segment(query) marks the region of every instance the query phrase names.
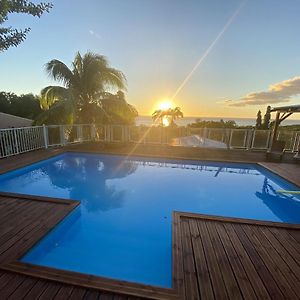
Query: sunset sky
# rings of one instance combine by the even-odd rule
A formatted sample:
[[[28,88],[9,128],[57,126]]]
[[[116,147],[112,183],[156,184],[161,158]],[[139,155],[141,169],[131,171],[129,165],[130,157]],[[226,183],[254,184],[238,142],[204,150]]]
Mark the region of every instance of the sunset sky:
[[[55,0],[52,11],[38,19],[29,16],[11,15],[7,24],[19,28],[30,26],[32,29],[26,41],[16,48],[12,48],[0,54],[0,91],[10,91],[18,94],[31,92],[38,94],[43,87],[53,83],[47,77],[43,69],[44,64],[54,58],[61,60],[69,65],[77,50],[83,53],[89,50],[107,56],[112,66],[121,70],[125,73],[128,82],[127,101],[136,106],[141,116],[151,114],[161,100],[174,98],[174,105],[180,106],[186,116],[230,117],[255,117],[258,108],[264,111],[268,104],[277,106],[300,103],[300,1],[292,0],[171,0]]]

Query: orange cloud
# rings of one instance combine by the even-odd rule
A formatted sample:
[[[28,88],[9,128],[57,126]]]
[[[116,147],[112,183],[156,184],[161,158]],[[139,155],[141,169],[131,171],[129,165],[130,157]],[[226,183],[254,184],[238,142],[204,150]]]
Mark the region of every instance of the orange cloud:
[[[275,84],[269,87],[268,91],[257,92],[253,92],[235,101],[226,101],[227,105],[232,106],[240,107],[244,106],[257,105],[264,105],[278,103],[289,102],[292,97],[300,94],[300,76],[292,78]]]

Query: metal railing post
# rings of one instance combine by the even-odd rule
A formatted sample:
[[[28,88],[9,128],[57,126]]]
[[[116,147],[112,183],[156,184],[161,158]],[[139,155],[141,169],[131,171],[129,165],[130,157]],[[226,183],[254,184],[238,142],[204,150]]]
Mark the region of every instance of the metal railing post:
[[[233,129],[230,129],[230,135],[228,147],[230,150],[232,141],[233,135]]]
[[[43,133],[44,145],[45,149],[48,149],[48,132],[47,128],[48,129],[45,125],[44,123],[43,125]]]
[[[96,128],[95,124],[92,124],[91,127],[91,140],[95,141],[96,139]]]
[[[19,151],[18,140],[17,138],[16,129],[14,129],[14,136],[15,144],[16,152],[18,155]]]
[[[66,144],[65,142],[64,129],[64,125],[60,125],[59,127],[60,135],[60,145],[64,145]]]

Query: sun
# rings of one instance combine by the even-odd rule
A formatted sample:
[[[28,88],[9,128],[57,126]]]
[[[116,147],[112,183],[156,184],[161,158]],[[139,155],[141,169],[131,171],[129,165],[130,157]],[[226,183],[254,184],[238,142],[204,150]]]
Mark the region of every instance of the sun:
[[[172,106],[172,104],[170,100],[165,100],[159,103],[159,109],[163,111],[165,111],[171,108]]]

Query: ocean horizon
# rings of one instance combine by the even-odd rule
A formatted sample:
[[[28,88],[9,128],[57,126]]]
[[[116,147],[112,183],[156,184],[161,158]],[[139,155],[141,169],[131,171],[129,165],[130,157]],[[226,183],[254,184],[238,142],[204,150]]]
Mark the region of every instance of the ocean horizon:
[[[174,122],[179,126],[186,126],[191,123],[195,122],[196,119],[200,119],[204,121],[220,121],[222,118],[225,122],[231,120],[235,121],[238,126],[254,126],[256,122],[256,118],[244,118],[212,117],[186,117],[178,119]],[[138,126],[142,125],[149,126],[153,125],[153,121],[151,117],[152,116],[138,116],[136,119],[136,125]],[[300,120],[288,119],[284,121],[283,121],[281,125],[300,125]]]

